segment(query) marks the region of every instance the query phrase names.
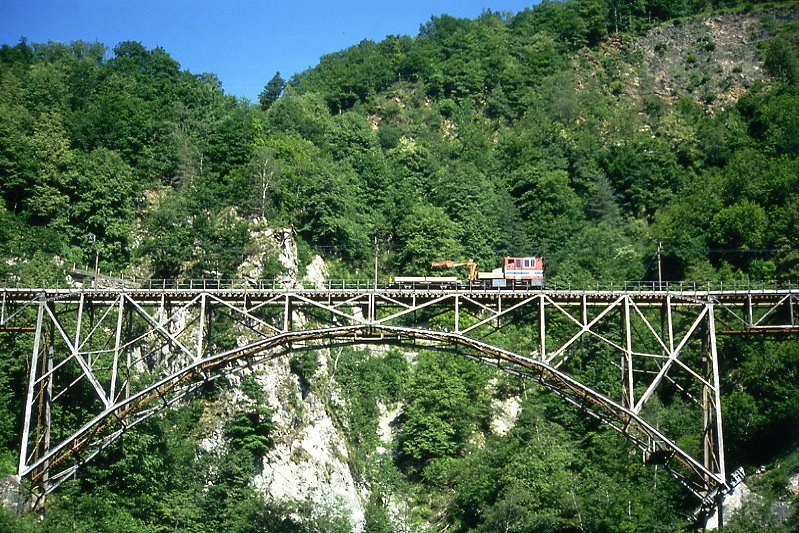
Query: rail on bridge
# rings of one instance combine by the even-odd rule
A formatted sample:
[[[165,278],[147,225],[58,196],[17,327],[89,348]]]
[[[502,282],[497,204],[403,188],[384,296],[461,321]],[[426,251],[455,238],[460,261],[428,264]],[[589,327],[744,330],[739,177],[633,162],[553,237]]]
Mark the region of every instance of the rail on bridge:
[[[321,349],[344,344],[396,343],[431,349],[453,348],[479,362],[537,382],[585,412],[614,428],[642,450],[644,461],[664,465],[708,508],[743,477],[739,471],[730,476],[725,463],[721,402],[721,380],[717,333],[794,332],[799,290],[790,288],[714,287],[698,285],[631,285],[613,290],[440,290],[424,287],[398,289],[348,282],[320,287],[244,286],[207,279],[203,284],[153,283],[135,288],[43,289],[8,287],[0,289],[0,330],[29,329],[32,344],[18,472],[35,494],[46,495],[127,430],[216,379],[289,351]],[[657,400],[675,396],[693,408],[695,442],[656,427]],[[504,328],[516,329],[513,339],[525,338],[523,345],[506,346]],[[591,378],[582,370],[590,359]]]

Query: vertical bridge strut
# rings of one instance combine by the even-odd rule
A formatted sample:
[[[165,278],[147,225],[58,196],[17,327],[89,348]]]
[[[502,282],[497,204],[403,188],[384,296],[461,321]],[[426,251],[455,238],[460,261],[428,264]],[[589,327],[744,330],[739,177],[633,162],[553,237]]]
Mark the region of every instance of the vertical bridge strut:
[[[718,333],[794,332],[798,290],[725,291],[560,291],[521,290],[343,289],[101,289],[85,290],[1,289],[0,331],[33,330],[18,472],[39,495],[47,494],[127,430],[214,380],[257,362],[300,349],[322,349],[336,344],[406,342],[433,349],[448,345],[471,359],[538,383],[624,435],[643,451],[645,462],[664,465],[696,496],[706,502],[731,489],[743,478],[739,471],[728,477],[725,461],[721,402],[723,383],[717,339]],[[701,449],[684,448],[677,444],[684,435],[666,435],[652,421],[655,397],[659,403],[680,402],[695,410],[694,432],[701,437]],[[233,331],[239,346],[225,350]],[[513,346],[502,345],[506,338],[516,339]],[[586,365],[592,366],[592,378],[583,371]],[[54,440],[52,428],[65,437]],[[513,335],[496,334],[507,328]]]

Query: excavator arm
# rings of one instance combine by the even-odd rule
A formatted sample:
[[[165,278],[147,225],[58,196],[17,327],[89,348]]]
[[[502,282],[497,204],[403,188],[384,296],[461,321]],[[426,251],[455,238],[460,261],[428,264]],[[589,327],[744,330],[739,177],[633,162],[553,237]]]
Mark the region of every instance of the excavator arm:
[[[431,262],[431,268],[451,268],[463,266],[469,266],[469,275],[468,279],[472,281],[477,279],[477,264],[473,261],[469,261],[459,262],[448,260],[443,261],[435,261]]]

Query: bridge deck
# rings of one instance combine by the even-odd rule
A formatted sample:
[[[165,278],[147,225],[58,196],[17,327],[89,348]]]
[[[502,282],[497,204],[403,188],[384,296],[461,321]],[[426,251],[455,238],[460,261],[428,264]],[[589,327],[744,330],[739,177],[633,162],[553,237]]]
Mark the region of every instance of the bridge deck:
[[[790,296],[799,298],[799,288],[776,289],[714,290],[553,290],[527,289],[436,289],[425,288],[403,289],[380,288],[376,289],[342,288],[284,288],[280,289],[195,287],[191,288],[134,288],[96,289],[0,288],[1,297],[8,301],[32,301],[42,296],[66,302],[81,295],[96,301],[112,300],[123,293],[141,301],[159,301],[165,297],[171,300],[190,300],[201,294],[212,294],[229,300],[264,301],[288,295],[299,296],[316,301],[340,301],[372,295],[376,295],[403,301],[418,299],[431,299],[452,296],[459,296],[480,301],[501,299],[506,300],[521,300],[542,295],[557,303],[579,303],[584,301],[604,305],[628,294],[638,301],[662,304],[668,299],[695,302],[714,302],[732,304],[766,303],[779,301]]]

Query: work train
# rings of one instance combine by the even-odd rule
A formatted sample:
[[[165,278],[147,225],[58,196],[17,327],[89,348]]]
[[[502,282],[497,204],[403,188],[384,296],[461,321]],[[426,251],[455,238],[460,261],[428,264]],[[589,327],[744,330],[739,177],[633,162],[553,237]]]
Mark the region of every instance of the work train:
[[[502,266],[489,272],[477,272],[476,262],[470,261],[459,262],[451,261],[439,261],[430,263],[433,268],[446,268],[469,267],[468,279],[463,280],[453,277],[413,276],[398,276],[394,278],[390,287],[400,289],[458,289],[462,288],[477,289],[519,289],[542,288],[544,283],[544,262],[542,257],[505,257],[502,262]]]

